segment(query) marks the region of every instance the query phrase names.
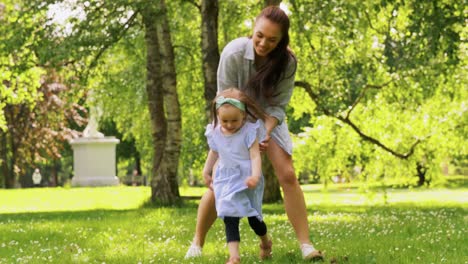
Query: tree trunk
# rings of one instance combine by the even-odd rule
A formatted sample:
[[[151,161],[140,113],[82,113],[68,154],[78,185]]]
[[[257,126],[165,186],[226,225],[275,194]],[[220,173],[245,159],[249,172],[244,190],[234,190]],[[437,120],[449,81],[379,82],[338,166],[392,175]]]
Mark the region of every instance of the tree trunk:
[[[427,169],[424,165],[419,162],[418,162],[416,166],[417,173],[418,179],[417,186],[420,187],[424,185],[427,181],[426,176]]]
[[[182,139],[181,114],[177,91],[175,61],[169,25],[167,15],[167,8],[164,0],[159,1],[159,2],[159,20],[156,26],[161,63],[161,78],[164,96],[164,102],[167,119],[167,128],[169,132],[167,134],[164,154],[160,171],[161,175],[166,178],[166,180],[169,184],[169,190],[158,190],[159,194],[166,198],[160,200],[165,203],[172,204],[180,199],[179,189],[177,177],[178,166]]]
[[[266,203],[270,203],[280,201],[282,200],[281,192],[279,183],[276,175],[269,159],[263,154],[262,163],[262,169],[265,179],[265,187],[263,201]],[[271,5],[279,5],[281,1],[275,0],[265,0],[264,5],[265,7]]]
[[[218,0],[202,0],[201,9],[202,20],[201,27],[201,37],[202,59],[203,72],[205,88],[204,92],[204,96],[206,103],[205,111],[207,120],[208,122],[210,119],[210,108],[211,102],[217,94],[217,69],[220,56],[219,52],[218,39]]]
[[[167,122],[164,109],[164,99],[160,73],[161,63],[160,61],[159,46],[156,27],[158,14],[156,8],[152,5],[148,5],[142,12],[143,21],[145,28],[145,38],[147,53],[147,75],[146,88],[148,96],[148,104],[151,121],[152,135],[154,156],[153,156],[151,185],[152,193],[152,201],[159,199],[166,200],[165,194],[171,190],[170,185],[166,178],[160,172],[160,166],[164,155],[167,132]]]
[[[2,132],[2,141],[1,143],[3,147],[3,163],[2,170],[3,168],[5,187],[8,189],[15,188],[16,182],[16,175],[15,171],[17,155],[18,151],[18,147],[24,135],[20,134],[15,134],[15,131],[24,131],[22,130],[13,128],[9,126],[5,132]],[[4,112],[7,124],[16,124],[16,116],[22,116],[23,112],[17,113],[15,117],[15,112],[12,105],[8,105],[4,108]]]
[[[263,201],[265,203],[273,203],[277,202],[282,201],[282,196],[281,194],[279,182],[274,172],[272,165],[270,161],[266,156],[267,155],[262,155],[262,166],[263,172],[265,179],[265,188],[264,192]]]
[[[8,176],[7,174],[8,182],[6,188],[15,188],[17,184],[17,177],[15,168],[17,168],[17,164],[16,162],[18,155],[17,156],[18,150],[17,145],[15,139],[15,138],[12,134],[14,133],[11,133],[9,139],[10,139],[10,143],[9,144],[11,148],[10,156],[9,158],[7,154],[7,158],[6,162],[8,163],[9,161],[8,172]],[[7,150],[8,152],[8,147]]]
[[[58,178],[58,164],[57,159],[53,159],[51,173],[51,178],[52,180],[50,184],[52,184],[49,186],[56,187],[57,187],[59,183]]]
[[[2,184],[4,188],[12,188],[10,187],[9,186],[9,171],[8,167],[7,150],[7,146],[6,133],[0,131],[0,162],[2,178],[3,182]]]
[[[141,159],[140,155],[138,151],[136,151],[134,156],[135,162],[135,167],[136,173],[138,176],[142,176]]]

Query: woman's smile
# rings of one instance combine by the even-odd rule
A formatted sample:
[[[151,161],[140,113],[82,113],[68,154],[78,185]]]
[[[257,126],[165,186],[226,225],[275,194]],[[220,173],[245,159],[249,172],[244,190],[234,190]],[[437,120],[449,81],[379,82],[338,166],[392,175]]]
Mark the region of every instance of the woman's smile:
[[[256,23],[254,30],[253,39],[254,48],[256,55],[262,57],[266,56],[273,50],[274,50],[280,41],[282,36],[281,30],[281,26],[278,24],[273,22],[268,19],[264,18],[260,18]]]

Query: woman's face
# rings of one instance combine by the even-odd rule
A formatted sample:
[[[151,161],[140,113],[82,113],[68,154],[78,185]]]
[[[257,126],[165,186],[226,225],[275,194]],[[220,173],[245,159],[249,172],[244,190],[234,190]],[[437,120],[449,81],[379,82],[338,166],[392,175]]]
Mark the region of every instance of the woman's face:
[[[279,24],[275,23],[264,17],[260,17],[257,21],[254,28],[253,38],[252,36],[253,41],[254,49],[257,56],[263,57],[267,56],[270,52],[276,48],[282,37],[281,27]]]

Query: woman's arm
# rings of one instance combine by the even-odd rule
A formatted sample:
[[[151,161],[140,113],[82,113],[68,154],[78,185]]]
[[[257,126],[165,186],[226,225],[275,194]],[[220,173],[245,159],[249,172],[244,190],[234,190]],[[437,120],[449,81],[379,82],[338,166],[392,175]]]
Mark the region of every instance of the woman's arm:
[[[252,189],[256,187],[260,179],[261,175],[261,157],[259,149],[259,145],[257,140],[255,140],[249,150],[250,154],[251,163],[252,171],[251,176],[249,176],[246,180],[246,184],[248,188]]]
[[[268,115],[267,116],[265,120],[265,127],[267,136],[269,137],[273,129],[278,125],[279,121],[278,119],[272,116]]]
[[[217,152],[210,149],[203,169],[203,174],[202,172],[205,182],[206,186],[210,188],[211,190],[212,186],[213,177],[212,174],[213,168],[218,158],[218,154]]]
[[[278,92],[277,95],[269,99],[269,104],[271,104],[264,109],[267,114],[265,121],[266,136],[265,137],[260,144],[260,151],[266,151],[271,137],[270,135],[272,131],[276,126],[284,121],[286,115],[285,111],[286,107],[289,103],[293,92],[295,75],[296,65],[296,60],[292,58],[289,64],[285,74],[288,78],[283,79],[278,83],[277,88]]]

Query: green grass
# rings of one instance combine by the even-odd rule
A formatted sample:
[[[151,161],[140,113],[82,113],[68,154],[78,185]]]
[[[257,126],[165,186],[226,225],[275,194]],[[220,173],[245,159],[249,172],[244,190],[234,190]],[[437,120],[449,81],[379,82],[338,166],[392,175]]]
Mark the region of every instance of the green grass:
[[[223,222],[217,221],[209,233],[202,258],[188,261],[183,258],[194,231],[198,201],[186,201],[183,206],[159,208],[144,206],[150,194],[150,189],[146,187],[108,187],[104,188],[51,188],[12,190],[0,190],[0,263],[224,263],[228,255],[224,240]],[[319,185],[305,185],[304,189],[309,213],[311,236],[316,246],[326,252],[326,263],[468,263],[468,244],[467,225],[468,194],[466,188],[450,189],[419,189],[411,191],[402,189],[368,194],[359,192],[353,185],[333,185],[324,192]],[[264,206],[265,219],[274,242],[273,259],[263,263],[302,263],[294,234],[284,213],[282,204],[270,204]],[[258,259],[258,241],[244,219],[241,224],[241,251],[243,263],[262,263]],[[182,195],[200,195],[204,188],[181,188]]]

